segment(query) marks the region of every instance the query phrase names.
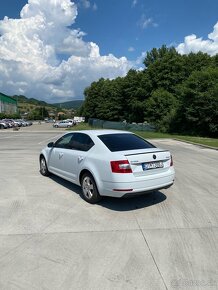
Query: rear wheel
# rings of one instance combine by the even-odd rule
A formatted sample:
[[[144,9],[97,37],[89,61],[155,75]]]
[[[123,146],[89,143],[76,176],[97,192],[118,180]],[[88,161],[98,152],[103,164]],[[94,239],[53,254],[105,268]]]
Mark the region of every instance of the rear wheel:
[[[49,176],[50,172],[48,170],[46,161],[43,155],[40,159],[40,173],[44,176]]]
[[[93,177],[90,173],[87,172],[83,174],[81,181],[82,193],[82,197],[88,202],[92,204],[97,203],[99,200],[100,202],[101,197],[98,192],[98,190],[95,181]]]

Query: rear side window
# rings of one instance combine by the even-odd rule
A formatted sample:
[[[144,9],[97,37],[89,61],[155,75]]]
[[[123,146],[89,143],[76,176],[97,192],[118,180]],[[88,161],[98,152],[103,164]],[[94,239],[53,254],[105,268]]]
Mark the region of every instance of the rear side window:
[[[117,134],[111,134],[99,135],[98,137],[106,146],[111,152],[123,151],[130,150],[145,149],[150,148],[154,148],[156,147],[147,141],[134,134],[119,133]]]
[[[74,134],[71,140],[72,149],[82,151],[88,151],[90,149],[94,146],[94,142],[92,140],[88,135],[81,133],[74,133]]]

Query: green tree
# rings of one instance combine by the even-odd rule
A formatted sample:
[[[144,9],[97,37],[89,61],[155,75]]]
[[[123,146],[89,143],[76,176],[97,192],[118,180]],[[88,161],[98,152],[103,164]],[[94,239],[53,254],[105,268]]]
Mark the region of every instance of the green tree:
[[[47,109],[44,107],[36,107],[35,109],[31,111],[32,112],[28,115],[28,119],[35,120],[42,120],[47,117],[49,116]]]
[[[155,125],[156,129],[159,131],[164,132],[168,132],[170,127],[170,125],[175,116],[177,109],[178,103],[177,98],[176,98],[170,93],[163,89],[158,89],[152,93],[151,97],[146,101],[145,106],[145,120]]]
[[[204,53],[191,53],[188,55],[180,55],[174,47],[169,48],[164,46],[158,49],[155,48],[148,52],[144,61],[145,69],[142,71],[130,70],[125,77],[113,80],[103,79],[92,83],[85,91],[85,101],[80,111],[87,119],[91,117],[107,120],[116,121],[122,121],[142,123],[144,120],[154,123],[157,129],[163,131],[180,132],[214,136],[217,134],[217,80],[215,71],[218,69],[218,55],[212,57]]]
[[[131,69],[123,80],[122,95],[123,93],[123,119],[131,123],[132,122],[143,122],[144,120],[144,101],[149,97],[151,89],[151,84],[150,80],[146,77],[148,76],[142,72],[139,72],[135,70]]]
[[[177,53],[174,47],[172,47],[168,48],[166,45],[162,45],[161,48],[157,49],[158,48],[154,48],[149,52],[147,52],[146,56],[143,63],[144,63],[145,67],[147,68],[152,64],[159,60],[160,60],[167,55],[173,55],[177,54]]]
[[[205,70],[193,72],[191,76],[178,88],[178,93],[180,96],[180,107],[178,111],[177,118],[175,123],[177,127],[173,130],[187,132],[191,134],[198,134],[200,135],[218,137],[218,68],[206,68]]]
[[[97,112],[98,108],[102,106],[104,100],[103,99],[103,87],[105,80],[102,78],[98,80],[100,81],[94,82],[92,83],[90,87],[86,88],[84,92],[85,98],[85,100],[81,109],[81,114],[83,114],[87,119],[90,118],[98,118],[98,116]]]
[[[212,57],[205,53],[199,52],[197,53],[191,53],[187,55],[183,55],[182,57],[184,60],[184,68],[186,72],[186,79],[195,71],[199,71],[214,65],[214,61]]]
[[[175,49],[169,49],[166,53],[162,55],[155,61],[149,65],[147,69],[144,70],[144,73],[147,74],[148,79],[151,81],[152,92],[153,91],[161,88],[166,90],[169,92],[174,93],[175,89],[176,86],[187,78],[187,73],[185,65],[185,61],[184,57],[176,52]]]

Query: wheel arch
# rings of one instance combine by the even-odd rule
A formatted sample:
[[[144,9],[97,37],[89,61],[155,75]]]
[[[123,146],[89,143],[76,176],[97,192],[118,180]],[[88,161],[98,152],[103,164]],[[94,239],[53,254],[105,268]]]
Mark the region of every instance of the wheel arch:
[[[100,177],[98,175],[96,170],[91,170],[87,168],[83,168],[80,173],[79,176],[79,182],[81,186],[82,176],[85,174],[83,173],[87,173],[91,174],[91,175],[95,181],[96,184],[99,189],[99,183],[100,179],[99,179]],[[94,171],[95,173],[95,174],[93,173]]]
[[[79,182],[81,186],[82,178],[82,176],[86,173],[87,173],[91,174],[95,181],[94,175],[93,177],[92,171],[91,173],[88,169],[83,169],[80,173],[79,178]]]
[[[39,160],[40,162],[42,158],[44,158],[47,164],[48,161],[46,157],[46,153],[45,155],[42,151],[39,156]]]
[[[46,159],[43,153],[40,153],[39,157],[39,161],[42,159],[40,158],[45,158],[46,161]]]

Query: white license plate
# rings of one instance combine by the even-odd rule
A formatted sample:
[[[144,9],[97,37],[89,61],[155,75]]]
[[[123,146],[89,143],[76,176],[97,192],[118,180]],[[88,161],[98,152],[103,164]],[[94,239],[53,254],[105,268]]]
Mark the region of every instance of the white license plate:
[[[142,168],[144,171],[147,170],[159,168],[163,168],[164,166],[162,161],[158,161],[156,162],[152,162],[144,163],[142,164]]]

